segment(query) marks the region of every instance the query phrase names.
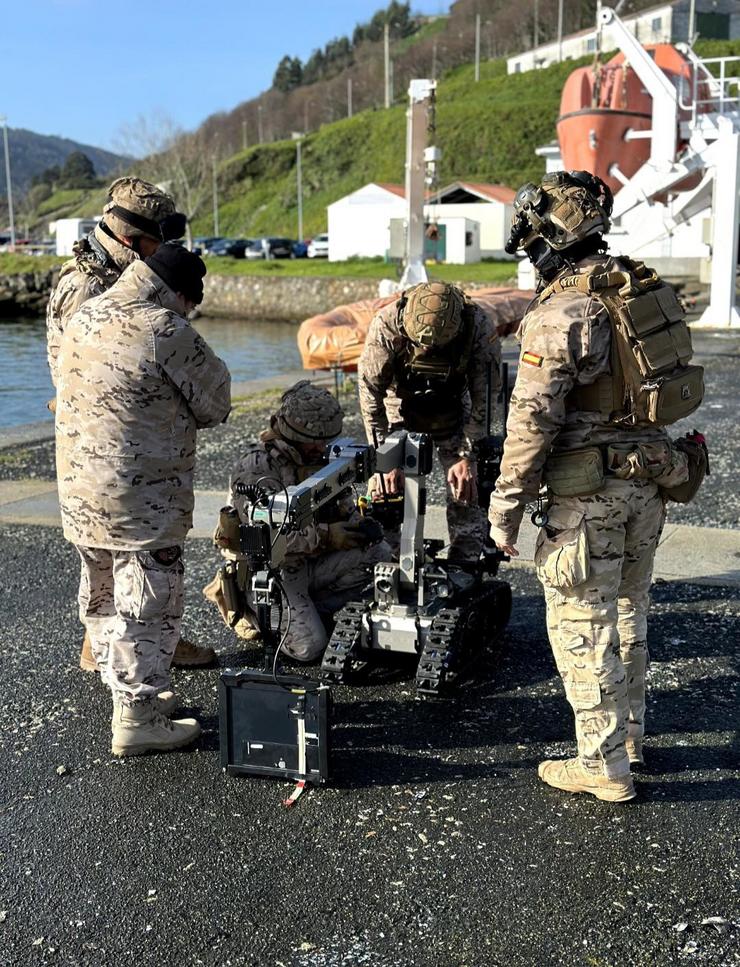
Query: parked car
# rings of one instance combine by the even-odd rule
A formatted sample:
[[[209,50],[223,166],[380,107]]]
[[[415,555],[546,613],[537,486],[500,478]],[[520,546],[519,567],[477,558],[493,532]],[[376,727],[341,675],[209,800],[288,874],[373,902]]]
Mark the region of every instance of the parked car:
[[[307,257],[307,251],[308,247],[306,242],[298,241],[293,243],[293,257],[298,258],[302,258]]]
[[[198,255],[208,254],[210,246],[221,239],[219,237],[193,237],[193,252]]]
[[[206,255],[210,255],[214,253],[214,248],[218,248],[222,243],[231,241],[231,240],[220,236],[218,237],[213,237],[205,240],[202,246],[202,254]]]
[[[329,237],[327,233],[316,235],[308,244],[307,257],[312,258],[324,257],[328,259],[329,249]]]
[[[212,243],[208,250],[208,254],[215,256],[230,256],[236,258],[244,258],[245,248],[253,243],[251,239],[237,239],[225,238]]]
[[[249,260],[281,258],[293,258],[293,244],[290,239],[274,237],[264,237],[255,240],[245,250],[245,257]]]

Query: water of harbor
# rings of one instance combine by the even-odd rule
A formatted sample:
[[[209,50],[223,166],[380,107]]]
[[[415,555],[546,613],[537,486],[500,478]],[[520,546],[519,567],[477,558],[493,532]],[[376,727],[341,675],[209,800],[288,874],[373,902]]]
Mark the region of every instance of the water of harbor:
[[[47,363],[45,322],[40,319],[20,318],[0,320],[0,427],[10,427],[52,418],[45,404],[54,394]],[[301,364],[296,341],[297,327],[289,323],[263,322],[201,318],[194,325],[213,349],[229,366],[234,382],[268,377],[300,369]]]

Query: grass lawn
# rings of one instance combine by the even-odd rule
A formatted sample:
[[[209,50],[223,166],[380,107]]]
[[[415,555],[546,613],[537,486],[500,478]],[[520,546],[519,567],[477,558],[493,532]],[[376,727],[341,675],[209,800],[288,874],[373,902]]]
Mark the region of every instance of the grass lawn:
[[[27,273],[43,272],[63,263],[67,259],[55,256],[38,256],[16,253],[0,253],[0,275],[15,275]]]
[[[343,262],[331,262],[321,259],[293,259],[264,261],[252,261],[212,257],[206,259],[209,275],[271,276],[281,278],[302,277],[352,278],[377,280],[398,277],[398,266],[393,263],[387,263],[380,259],[356,259]],[[507,261],[461,265],[440,265],[428,264],[427,269],[430,279],[443,281],[500,285],[516,281],[516,263]],[[46,271],[66,261],[65,257],[0,253],[0,275],[13,275]]]
[[[398,278],[398,267],[393,263],[387,263],[379,259],[355,259],[342,262],[330,262],[320,259],[293,259],[262,261],[250,261],[227,258],[207,258],[208,274],[283,277],[321,277],[367,279]],[[516,263],[507,261],[460,265],[428,264],[427,269],[430,279],[454,282],[489,283],[493,285],[503,284],[516,278]]]

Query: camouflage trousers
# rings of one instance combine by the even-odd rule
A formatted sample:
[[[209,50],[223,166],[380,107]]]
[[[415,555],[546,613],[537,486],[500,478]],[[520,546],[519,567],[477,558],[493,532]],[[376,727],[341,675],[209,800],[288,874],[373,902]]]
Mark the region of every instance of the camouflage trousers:
[[[539,532],[535,555],[536,570],[545,592],[548,632],[556,664],[564,683],[567,698],[574,711],[579,760],[585,768],[612,778],[626,775],[631,771],[625,748],[626,737],[641,738],[644,730],[645,702],[645,675],[648,661],[647,618],[654,557],[664,520],[664,503],[656,485],[652,481],[608,479],[596,494],[580,497],[553,497],[548,512],[549,524]]]
[[[184,567],[179,546],[151,551],[122,551],[76,546],[82,562],[78,600],[80,619],[89,634],[93,654],[106,684],[110,687],[115,700],[128,704],[151,699],[169,686],[169,667],[179,638],[183,606]]]
[[[308,558],[282,566],[281,575],[291,612],[290,628],[282,650],[299,661],[312,661],[321,656],[328,642],[328,634],[322,618],[330,619],[333,614],[351,600],[355,599],[372,579],[372,569],[375,564],[390,559],[391,551],[385,541],[372,547],[330,552],[315,558]]]

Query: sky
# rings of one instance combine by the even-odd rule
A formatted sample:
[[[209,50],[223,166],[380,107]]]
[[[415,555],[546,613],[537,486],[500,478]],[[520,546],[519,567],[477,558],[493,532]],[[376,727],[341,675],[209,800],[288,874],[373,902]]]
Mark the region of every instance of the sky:
[[[184,128],[194,128],[211,113],[228,110],[270,86],[275,67],[284,53],[306,60],[311,51],[336,36],[351,35],[356,23],[368,20],[376,10],[386,5],[384,0],[142,0],[25,0],[15,3],[4,2],[0,35],[0,62],[3,78],[0,88],[0,115],[6,115],[8,126],[71,138],[80,142],[112,150],[121,146],[121,131],[139,118],[169,117]],[[411,9],[425,14],[445,13],[450,5],[443,0],[416,0]]]

